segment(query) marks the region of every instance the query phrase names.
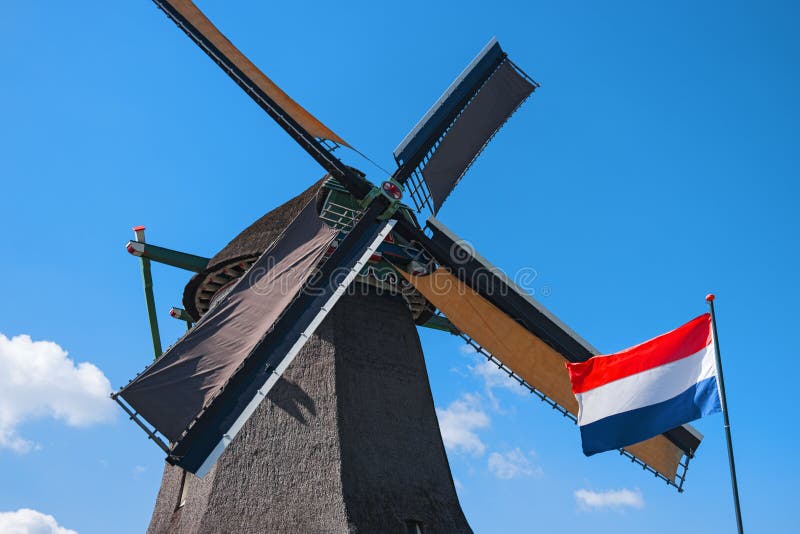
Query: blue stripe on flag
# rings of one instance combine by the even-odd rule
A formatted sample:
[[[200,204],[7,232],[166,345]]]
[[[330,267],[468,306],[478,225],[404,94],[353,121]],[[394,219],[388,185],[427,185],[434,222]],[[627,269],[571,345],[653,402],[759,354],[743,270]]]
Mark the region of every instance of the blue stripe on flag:
[[[613,450],[640,442],[684,424],[721,410],[717,386],[716,377],[711,377],[696,384],[677,396],[660,403],[613,415],[580,427],[583,451],[586,456],[606,451]]]

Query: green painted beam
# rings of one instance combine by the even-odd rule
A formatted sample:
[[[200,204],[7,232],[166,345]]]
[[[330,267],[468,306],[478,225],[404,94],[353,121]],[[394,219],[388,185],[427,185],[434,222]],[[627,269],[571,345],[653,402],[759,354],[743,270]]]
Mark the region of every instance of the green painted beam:
[[[156,313],[153,289],[150,259],[144,256],[140,256],[142,277],[144,286],[145,299],[150,327],[154,354],[154,359],[158,359],[163,354]],[[144,234],[145,226],[137,226],[133,228],[137,242],[144,243],[145,239]]]
[[[206,258],[146,243],[138,238],[134,241],[129,241],[126,245],[126,249],[133,255],[160,263],[197,273],[203,271],[208,264],[210,258]]]
[[[454,335],[458,335],[459,331],[445,316],[434,315],[425,323],[421,325],[422,327],[448,332]]]
[[[193,321],[192,317],[185,311],[187,310],[177,307],[172,307],[169,312],[170,316],[172,317],[186,322],[187,330],[191,329]]]

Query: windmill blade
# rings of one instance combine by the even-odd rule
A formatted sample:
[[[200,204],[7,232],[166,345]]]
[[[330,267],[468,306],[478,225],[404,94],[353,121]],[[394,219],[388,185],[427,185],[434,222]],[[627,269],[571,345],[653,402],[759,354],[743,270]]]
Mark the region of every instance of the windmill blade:
[[[435,306],[461,331],[465,333],[505,366],[568,413],[577,416],[578,405],[571,391],[569,380],[564,364],[567,360],[559,353],[453,275],[445,267],[441,267],[427,276],[414,276],[401,272],[404,277],[410,283]],[[647,448],[643,455],[632,454],[670,481],[675,481],[683,451],[663,436],[659,436],[638,449],[638,453]]]
[[[311,335],[393,226],[393,221],[379,221],[376,217],[386,207],[376,201],[326,261],[316,268],[338,233],[319,220],[313,200],[288,227],[283,234],[233,287],[230,293],[208,311],[193,329],[115,396],[122,399],[172,443],[168,461],[202,477],[208,471]]]
[[[402,183],[410,182],[409,189],[419,209],[426,207],[435,214],[456,185],[491,139],[514,112],[539,85],[508,59],[496,39],[492,39],[451,85],[393,152],[399,166],[394,178]]]
[[[430,275],[414,277],[401,272],[407,280],[435,306],[442,311],[455,326],[528,384],[548,397],[567,413],[577,415],[577,406],[564,365],[565,361],[582,361],[599,352],[595,349],[491,264],[468,247],[437,220],[432,218],[427,222],[433,237],[421,243],[442,265]],[[675,485],[682,456],[692,457],[702,438],[691,426],[686,425],[624,449]]]
[[[290,224],[280,238],[260,257],[226,297],[201,318],[198,324],[118,394],[171,441],[176,441],[203,407],[213,400],[219,389],[225,385],[241,363],[299,291],[336,236],[336,231],[328,227],[317,217],[314,203],[310,202]]]
[[[264,110],[323,167],[346,186],[358,198],[362,198],[370,191],[370,185],[341,162],[320,140],[327,140],[340,145],[349,146],[344,140],[291,98],[260,70],[226,38],[191,0],[154,0],[155,4],[208,55]]]

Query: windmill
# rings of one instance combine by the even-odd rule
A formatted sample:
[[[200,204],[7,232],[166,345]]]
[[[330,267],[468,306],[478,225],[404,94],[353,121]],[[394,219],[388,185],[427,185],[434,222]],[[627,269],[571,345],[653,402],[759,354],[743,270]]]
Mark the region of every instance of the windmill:
[[[574,422],[577,408],[563,363],[585,360],[598,352],[439,221],[435,215],[483,148],[539,85],[512,62],[494,38],[481,50],[394,151],[397,169],[377,186],[335,155],[351,146],[282,91],[225,38],[190,0],[154,0],[157,6],[218,65],[326,171],[326,175],[299,196],[266,214],[210,259],[148,244],[141,226],[127,250],[141,259],[156,360],[112,397],[167,455],[165,474],[150,528],[152,532],[197,531],[468,531],[445,456],[415,325],[443,330],[460,337],[557,412]],[[632,462],[681,491],[689,462],[703,438],[687,424],[619,451]],[[195,272],[183,294],[183,308],[173,308],[169,314],[187,322],[187,332],[162,354],[149,269],[151,260]],[[416,216],[429,215],[423,227]]]

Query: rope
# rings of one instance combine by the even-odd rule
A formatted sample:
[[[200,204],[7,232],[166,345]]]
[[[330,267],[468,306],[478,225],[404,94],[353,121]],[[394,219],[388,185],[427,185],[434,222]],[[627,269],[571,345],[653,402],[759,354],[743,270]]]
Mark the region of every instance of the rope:
[[[351,146],[350,148],[364,159],[380,170],[388,176],[391,177],[393,173],[391,173],[375,161],[365,154],[356,148]]]

